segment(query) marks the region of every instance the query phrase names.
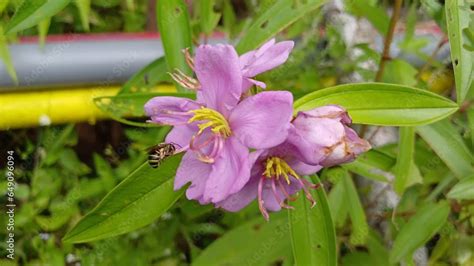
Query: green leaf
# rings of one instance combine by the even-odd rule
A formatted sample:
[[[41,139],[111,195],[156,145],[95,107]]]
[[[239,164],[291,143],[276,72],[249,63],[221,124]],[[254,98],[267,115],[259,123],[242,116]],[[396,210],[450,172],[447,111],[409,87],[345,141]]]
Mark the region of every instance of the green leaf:
[[[407,62],[403,60],[398,59],[394,59],[387,62],[383,73],[383,79],[382,77],[383,82],[389,83],[400,84],[410,86],[415,86],[417,83],[416,76],[418,72],[417,69]]]
[[[12,61],[8,46],[7,40],[5,36],[3,30],[3,28],[0,24],[0,58],[3,62],[9,75],[15,84],[18,84],[18,78]]]
[[[184,189],[177,191],[173,191],[173,179],[182,156],[173,156],[163,161],[159,168],[151,168],[146,162],[142,165],[131,174],[108,194],[104,198],[93,210],[89,213],[70,231],[65,235],[63,242],[78,243],[93,241],[118,235],[132,231],[149,224],[153,222],[161,215],[169,209],[184,193]]]
[[[271,216],[271,222],[265,222],[263,218],[259,217],[236,228],[231,230],[208,246],[192,264],[194,266],[223,265],[270,265],[276,261],[287,258],[291,249],[289,235],[289,226],[284,216],[284,211]]]
[[[467,112],[468,124],[470,132],[471,140],[471,146],[474,150],[474,108],[470,108]]]
[[[239,53],[243,53],[256,48],[267,40],[310,12],[323,5],[327,1],[323,0],[308,0],[304,2],[303,1],[285,0],[281,0],[277,1],[273,1],[271,5],[260,15],[252,23],[249,28],[245,31],[236,48]]]
[[[467,48],[469,39],[463,33],[464,30],[470,28],[470,20],[474,20],[474,15],[468,2],[464,0],[451,0],[446,2],[445,6],[447,21],[447,27],[451,51],[451,55],[455,76],[457,101],[459,104],[463,102],[470,89],[473,88],[474,74],[474,57],[471,50],[470,52]]]
[[[154,97],[163,96],[172,96],[190,98],[194,98],[196,94],[188,93],[130,93],[128,94],[122,94],[115,96],[107,96],[94,98],[94,102],[98,108],[102,110],[106,114],[113,119],[128,125],[146,127],[156,127],[156,124],[132,121],[124,118],[131,117],[145,117],[144,106],[147,101]]]
[[[467,200],[474,199],[474,175],[469,177],[464,178],[451,189],[448,194],[447,197],[459,200]]]
[[[351,176],[347,172],[345,169],[339,168],[343,176],[342,181],[344,184],[346,193],[346,197],[349,211],[349,215],[352,223],[352,233],[350,238],[350,242],[354,245],[362,245],[366,243],[369,231],[366,216],[356,189]]]
[[[393,174],[391,170],[395,164],[396,160],[392,157],[382,152],[372,149],[367,152],[360,155],[354,162],[348,163],[341,165],[344,168],[352,172],[357,174],[377,181],[386,182],[393,178]]]
[[[381,6],[369,4],[368,1],[355,0],[346,1],[348,7],[352,13],[358,16],[361,16],[367,19],[379,32],[383,37],[387,34],[390,22],[390,18],[387,14],[385,9]]]
[[[292,210],[288,210],[290,229],[295,265],[337,265],[336,240],[335,231],[325,192],[323,188],[319,188],[311,193],[317,204],[314,208],[311,208],[311,204],[300,191],[297,201],[290,204],[296,209]],[[314,183],[320,183],[319,179],[315,176]]]
[[[199,7],[199,17],[200,27],[202,32],[208,35],[212,33],[213,30],[216,26],[220,19],[221,15],[215,12],[214,11],[214,7],[217,1],[213,0],[202,0],[197,2],[197,3]]]
[[[81,20],[82,26],[86,32],[89,32],[90,31],[89,20],[89,16],[91,8],[91,0],[75,0],[75,3],[79,11],[80,18]]]
[[[330,209],[332,218],[336,227],[343,227],[347,218],[348,214],[348,207],[346,203],[347,201],[345,195],[345,190],[343,182],[336,182],[329,193],[328,198],[329,207]]]
[[[102,184],[107,191],[112,190],[116,183],[115,182],[114,173],[112,168],[106,160],[98,154],[94,153],[93,155],[93,159],[96,171],[99,177]]]
[[[41,21],[51,17],[58,13],[65,7],[69,4],[71,0],[38,0],[32,1],[24,0],[16,11],[14,15],[10,21],[7,25],[6,29],[6,33],[11,33],[20,31],[36,25]]]
[[[41,48],[44,48],[45,43],[48,32],[51,22],[51,17],[49,17],[39,22],[37,26],[38,28],[39,40],[39,44]]]
[[[394,183],[394,190],[400,195],[402,195],[405,189],[409,184],[409,180],[411,176],[411,166],[414,162],[415,133],[414,127],[401,127],[399,131],[399,149],[397,159],[397,163],[395,167],[396,171],[396,177]]]
[[[455,112],[458,108],[456,104],[448,99],[433,93],[423,90],[401,85],[378,83],[357,83],[353,84],[348,84],[327,88],[310,93],[295,101],[294,105],[295,111],[302,111],[330,104],[337,104],[347,109],[352,118],[355,123],[390,126],[408,126],[421,125],[431,123],[441,119]]]
[[[473,173],[474,171],[472,164],[473,160],[473,156],[464,142],[463,139],[453,126],[447,119],[434,124],[415,128],[416,132],[421,136],[448,167],[458,178],[463,178]]]
[[[187,48],[192,49],[191,34],[188,11],[187,7],[183,0],[162,0],[157,3],[156,8],[157,21],[165,54],[166,61],[169,72],[173,72],[177,69],[191,76],[192,72],[187,64],[184,56],[182,50]],[[185,89],[178,85],[178,91],[184,91]]]
[[[166,81],[169,82],[171,81],[168,74],[167,69],[165,58],[161,57],[153,61],[138,72],[133,75],[122,87],[121,90],[116,95],[131,93],[142,92],[150,92],[150,89],[154,88],[158,83]]]
[[[401,261],[408,256],[411,256],[415,250],[425,244],[430,238],[434,236],[447,220],[450,211],[449,204],[445,201],[437,203],[431,203],[419,209],[415,215],[409,219],[407,223],[402,227],[395,239],[389,258],[391,263],[396,263]]]
[[[0,3],[0,14],[2,14],[5,9],[8,5],[9,4],[9,0],[1,0]]]

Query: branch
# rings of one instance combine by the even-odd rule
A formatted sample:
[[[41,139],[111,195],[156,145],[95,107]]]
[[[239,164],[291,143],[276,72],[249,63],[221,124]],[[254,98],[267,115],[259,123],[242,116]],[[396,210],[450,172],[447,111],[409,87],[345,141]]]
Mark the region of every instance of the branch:
[[[392,42],[396,24],[400,16],[401,8],[403,0],[395,0],[395,2],[392,16],[390,22],[388,32],[386,37],[384,41],[384,47],[378,71],[376,74],[375,81],[379,82],[382,78],[385,66],[386,61],[390,60],[390,47]]]

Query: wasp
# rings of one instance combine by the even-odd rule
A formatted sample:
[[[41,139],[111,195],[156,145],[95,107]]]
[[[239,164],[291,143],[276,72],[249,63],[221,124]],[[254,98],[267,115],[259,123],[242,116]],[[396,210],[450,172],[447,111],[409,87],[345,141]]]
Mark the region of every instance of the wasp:
[[[175,144],[171,143],[160,143],[148,149],[148,161],[149,165],[153,168],[157,168],[161,163],[164,159],[175,154],[176,148]]]

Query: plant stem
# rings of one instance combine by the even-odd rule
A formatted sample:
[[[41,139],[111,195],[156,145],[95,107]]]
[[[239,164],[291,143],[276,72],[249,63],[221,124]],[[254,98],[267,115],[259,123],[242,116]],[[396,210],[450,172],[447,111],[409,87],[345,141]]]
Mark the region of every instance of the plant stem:
[[[390,47],[392,42],[396,24],[400,16],[402,3],[403,3],[403,0],[395,0],[395,2],[392,15],[390,22],[388,31],[386,37],[384,41],[384,47],[378,70],[376,74],[375,81],[377,82],[381,80],[383,75],[384,70],[386,61],[390,60]]]
[[[388,31],[384,41],[384,46],[383,51],[376,76],[374,80],[376,82],[380,82],[383,76],[386,61],[390,60],[390,47],[392,42],[396,24],[400,16],[403,0],[395,0],[393,11],[390,22]],[[368,127],[367,125],[362,125],[359,131],[359,136],[364,137],[367,131]]]

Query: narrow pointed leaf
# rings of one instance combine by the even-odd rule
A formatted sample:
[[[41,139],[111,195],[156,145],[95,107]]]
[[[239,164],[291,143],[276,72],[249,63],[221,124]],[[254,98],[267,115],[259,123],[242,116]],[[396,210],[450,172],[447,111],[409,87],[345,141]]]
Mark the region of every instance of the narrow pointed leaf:
[[[89,16],[91,8],[91,0],[76,0],[75,3],[77,7],[78,8],[82,26],[86,32],[89,32],[90,28],[89,21]]]
[[[411,166],[414,162],[415,132],[414,127],[401,127],[399,131],[399,149],[397,159],[397,163],[395,167],[396,176],[394,184],[394,190],[400,195],[402,195],[405,189],[411,182],[409,182],[410,177],[412,177],[411,172],[412,167]]]
[[[327,199],[326,194],[322,187],[311,193],[317,204],[315,207],[311,208],[311,203],[300,193],[297,200],[291,204],[296,209],[292,210],[288,210],[291,236],[295,265],[337,265],[336,245],[334,225],[331,216]],[[314,181],[320,183],[319,179],[315,176]]]
[[[348,174],[346,170],[340,168],[344,175],[342,182],[344,182],[345,189],[350,218],[352,225],[352,233],[350,238],[350,242],[354,245],[362,245],[366,243],[369,231],[367,220],[364,210],[355,186],[353,182],[352,177]]]
[[[473,176],[467,177],[458,182],[449,192],[447,196],[449,198],[451,198],[461,200],[470,200],[474,199],[474,174]]]
[[[415,250],[425,244],[430,238],[434,236],[447,220],[450,211],[449,204],[445,201],[438,203],[431,203],[419,209],[415,215],[403,226],[396,237],[391,250],[389,259],[391,263],[396,263],[401,261],[408,256],[411,256]]]
[[[461,136],[447,119],[434,124],[415,128],[416,131],[429,145],[441,159],[458,178],[463,178],[468,176],[474,172],[473,164],[473,156],[464,142]]]
[[[215,0],[202,0],[196,3],[199,5],[199,21],[201,29],[201,31],[205,33],[206,34],[211,34],[214,29],[219,21],[221,15],[215,12],[214,9],[216,2]]]
[[[474,40],[469,40],[468,35],[474,35],[474,15],[472,9],[472,3],[469,4],[467,0],[451,0],[446,2],[445,6],[447,21],[447,27],[449,38],[452,63],[454,68],[456,88],[457,102],[462,103],[470,89],[474,87],[473,83],[474,79],[474,58],[473,54],[474,48]]]
[[[310,12],[323,5],[327,1],[323,0],[293,1],[295,0],[280,0],[271,2],[272,4],[259,16],[252,23],[240,40],[236,48],[239,53],[243,53],[256,48],[275,35],[290,25]]]
[[[47,18],[49,18],[60,12],[61,10],[69,4],[71,0],[40,0],[30,1],[24,0],[16,11],[14,15],[7,25],[6,29],[6,33],[11,33],[20,31],[36,25],[41,21]]]
[[[46,39],[49,29],[51,22],[51,18],[49,17],[39,22],[37,28],[38,26],[39,40],[39,44],[41,48],[44,48],[45,42],[46,44]]]
[[[330,104],[337,104],[342,106],[347,109],[352,118],[354,123],[390,126],[408,126],[421,125],[431,123],[441,119],[455,112],[458,109],[457,104],[448,99],[433,93],[423,90],[401,85],[378,83],[358,83],[354,84],[348,84],[327,88],[310,93],[295,101],[294,106],[296,111],[308,110],[317,107]]]
[[[0,24],[0,58],[5,65],[7,71],[12,80],[13,80],[15,84],[18,84],[18,78],[13,64],[8,45],[7,40],[4,34],[2,26]]]
[[[352,172],[367,178],[369,178],[377,181],[386,182],[393,179],[394,174],[392,173],[392,169],[396,162],[394,158],[382,152],[373,149],[369,151],[360,155],[355,161],[341,165],[344,168]]]
[[[173,191],[173,178],[182,156],[173,156],[163,161],[159,168],[151,168],[146,162],[142,165],[131,174],[108,194],[104,198],[93,210],[89,213],[71,230],[66,235],[63,240],[64,242],[75,243],[89,242],[118,235],[132,231],[147,225],[157,220],[159,216],[168,210],[184,193],[184,189],[177,191]]]
[[[191,32],[189,21],[188,7],[186,5],[183,0],[161,0],[157,2],[156,9],[156,13],[159,30],[165,53],[165,57],[169,72],[173,72],[178,69],[187,74],[190,75],[192,74],[191,70],[187,64],[182,50],[188,48],[192,49]],[[185,89],[179,86],[178,87],[178,91],[184,91]]]
[[[261,216],[255,219],[231,230],[208,246],[192,264],[194,266],[223,265],[271,265],[277,261],[282,260],[288,260],[288,256],[291,256],[291,249],[289,235],[289,228],[288,223],[284,216],[284,211],[271,216],[271,222],[266,222]]]
[[[141,122],[132,121],[127,119],[133,117],[145,117],[144,107],[145,103],[153,97],[162,96],[174,96],[179,97],[194,98],[196,94],[186,93],[164,93],[148,92],[146,93],[130,93],[120,94],[116,96],[106,96],[94,98],[95,105],[111,118],[125,124],[143,127],[155,127],[156,124]]]
[[[153,61],[138,72],[133,75],[122,87],[120,91],[117,93],[118,95],[122,94],[144,92],[149,92],[158,84],[165,81],[172,82],[168,74],[166,62],[164,56]]]

